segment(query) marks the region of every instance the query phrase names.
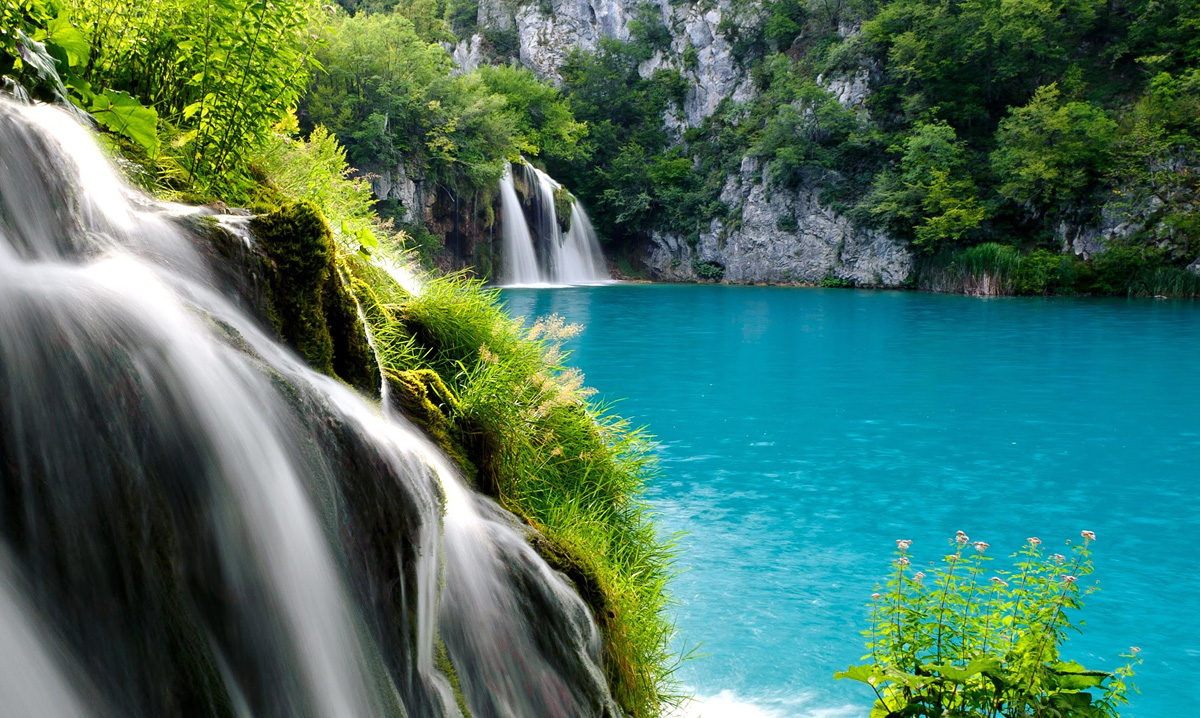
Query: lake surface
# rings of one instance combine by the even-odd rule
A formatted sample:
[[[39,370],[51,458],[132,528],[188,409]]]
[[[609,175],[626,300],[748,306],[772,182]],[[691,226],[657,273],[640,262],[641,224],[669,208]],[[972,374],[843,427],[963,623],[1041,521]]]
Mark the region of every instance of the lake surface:
[[[590,385],[659,438],[662,472],[648,490],[666,532],[684,531],[675,588],[680,649],[699,643],[702,657],[684,663],[677,675],[702,698],[705,716],[865,716],[871,700],[866,685],[832,679],[832,673],[860,660],[868,596],[884,577],[897,538],[912,539],[915,558],[937,560],[956,529],[991,544],[993,555],[1005,556],[1034,535],[1053,547],[1093,529],[1096,573],[1103,589],[1086,603],[1084,633],[1070,640],[1063,654],[1090,667],[1113,668],[1130,646],[1140,646],[1144,661],[1126,718],[1200,717],[1200,700],[1190,681],[1200,670],[1200,580],[1196,557],[1200,536],[1200,303],[1096,299],[982,299],[903,292],[709,286],[619,285],[609,287],[504,291],[504,299],[517,315],[559,314],[587,328],[570,346]]]

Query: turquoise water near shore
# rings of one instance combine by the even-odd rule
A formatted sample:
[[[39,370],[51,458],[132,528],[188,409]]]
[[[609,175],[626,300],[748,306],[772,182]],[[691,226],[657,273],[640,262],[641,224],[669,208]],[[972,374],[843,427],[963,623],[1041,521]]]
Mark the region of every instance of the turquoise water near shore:
[[[619,285],[591,288],[504,291],[503,299],[518,316],[561,315],[586,327],[569,345],[572,361],[618,412],[649,428],[659,442],[661,472],[648,491],[666,533],[681,531],[676,613],[681,650],[699,643],[700,656],[679,668],[679,679],[709,701],[704,716],[864,716],[870,703],[865,685],[833,681],[832,672],[859,661],[868,597],[885,572],[897,538],[913,539],[913,555],[934,561],[958,529],[1005,555],[1035,534],[1053,546],[1093,529],[1100,592],[1088,600],[1084,633],[1070,640],[1063,654],[1091,667],[1114,668],[1120,652],[1139,645],[1144,661],[1126,718],[1200,716],[1200,698],[1189,680],[1200,671],[1200,580],[1196,557],[1200,531],[1200,304],[1149,300],[1008,298],[982,299],[921,293],[722,286]]]

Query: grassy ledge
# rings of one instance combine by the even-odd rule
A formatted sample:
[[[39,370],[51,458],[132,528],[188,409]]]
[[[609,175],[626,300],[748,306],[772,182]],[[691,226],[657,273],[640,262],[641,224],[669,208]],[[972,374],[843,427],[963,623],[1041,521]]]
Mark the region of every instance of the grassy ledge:
[[[578,330],[553,316],[528,326],[506,315],[493,292],[460,275],[428,277],[417,295],[406,292],[391,276],[366,261],[348,256],[347,266],[375,339],[395,400],[457,459],[477,488],[523,519],[537,532],[533,544],[549,563],[569,577],[591,609],[603,633],[605,669],[616,700],[634,718],[657,716],[674,701],[669,678],[675,659],[669,648],[672,626],[665,616],[671,549],[657,537],[641,490],[654,468],[647,437],[602,406],[593,404],[578,372],[564,366],[560,343]]]

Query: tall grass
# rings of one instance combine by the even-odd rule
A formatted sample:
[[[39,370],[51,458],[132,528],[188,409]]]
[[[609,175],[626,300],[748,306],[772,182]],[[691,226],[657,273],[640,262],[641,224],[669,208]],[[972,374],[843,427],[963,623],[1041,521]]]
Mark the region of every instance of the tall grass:
[[[1015,280],[1021,265],[1021,253],[1016,247],[995,243],[987,243],[957,251],[950,256],[948,261],[936,258],[928,262],[920,271],[920,287],[936,292],[957,293],[980,296],[1005,295],[1014,293]]]
[[[658,717],[678,701],[670,675],[678,662],[669,645],[674,628],[666,613],[673,546],[658,536],[642,492],[655,467],[648,436],[592,399],[580,373],[566,366],[561,344],[578,329],[553,316],[528,325],[507,315],[498,303],[496,292],[462,275],[424,275],[418,291],[411,291],[381,266],[416,266],[410,238],[370,215],[365,186],[348,177],[344,154],[332,136],[321,131],[304,141],[275,136],[256,158],[257,169],[269,186],[260,196],[307,200],[319,206],[334,226],[342,278],[353,293],[372,332],[392,397],[456,459],[477,488],[526,521],[540,536],[534,547],[556,568],[569,576],[592,611],[604,637],[604,665],[615,699],[632,718]],[[377,245],[364,242],[358,226],[370,229]],[[421,396],[406,405],[404,399],[416,390]]]
[[[1003,295],[1085,294],[1185,298],[1200,298],[1200,276],[1170,263],[1161,251],[1129,244],[1114,244],[1088,262],[1073,255],[1038,249],[1025,254],[1014,246],[986,243],[928,259],[918,270],[918,287],[932,291],[982,296]]]
[[[504,314],[495,292],[461,275],[427,277],[418,296],[405,293],[387,274],[356,260],[352,265],[365,313],[372,326],[386,375],[432,369],[452,395],[441,407],[450,421],[451,453],[461,455],[478,488],[527,521],[543,537],[535,545],[554,567],[567,573],[591,608],[604,635],[606,672],[616,700],[634,718],[657,716],[674,701],[669,674],[677,661],[668,647],[673,628],[665,613],[672,548],[656,535],[648,506],[640,496],[655,467],[647,437],[604,406],[592,401],[579,373],[565,366],[561,344],[578,329],[553,316],[527,325]]]
[[[1134,274],[1129,285],[1129,293],[1133,296],[1184,298],[1200,298],[1200,275],[1179,267],[1171,266],[1144,269]]]

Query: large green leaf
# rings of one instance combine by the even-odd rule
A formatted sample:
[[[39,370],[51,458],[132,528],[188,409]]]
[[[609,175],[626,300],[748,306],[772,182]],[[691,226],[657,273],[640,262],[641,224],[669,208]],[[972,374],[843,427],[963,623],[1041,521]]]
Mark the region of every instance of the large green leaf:
[[[45,43],[62,51],[71,67],[81,66],[87,62],[90,52],[90,45],[85,35],[71,24],[65,11],[47,23]]]
[[[1104,680],[1110,678],[1111,674],[1103,671],[1087,670],[1080,664],[1072,661],[1054,664],[1050,669],[1051,675],[1051,683],[1059,689],[1076,690],[1082,690],[1101,687]]]
[[[151,157],[157,155],[159,142],[157,132],[157,114],[154,109],[145,107],[127,93],[113,90],[105,90],[103,94],[95,95],[91,109],[91,113],[101,125],[132,140],[142,146]]]
[[[935,672],[948,679],[961,682],[986,671],[994,671],[999,667],[1000,663],[998,659],[991,657],[985,657],[971,661],[967,666],[963,667],[948,665],[928,664],[921,667],[925,670]]]

